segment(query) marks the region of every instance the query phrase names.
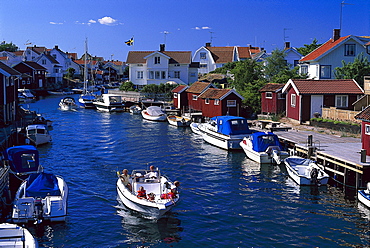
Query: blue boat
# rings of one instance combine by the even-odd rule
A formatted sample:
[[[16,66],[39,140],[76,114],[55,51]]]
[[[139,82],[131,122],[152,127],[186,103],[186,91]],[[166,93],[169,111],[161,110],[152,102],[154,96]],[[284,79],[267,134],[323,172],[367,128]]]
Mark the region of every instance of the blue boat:
[[[248,136],[253,132],[249,128],[247,120],[246,118],[235,116],[217,116],[212,118],[206,123],[202,123],[198,124],[198,128],[204,140],[209,143],[224,149],[228,150],[241,149],[240,144],[244,137]]]

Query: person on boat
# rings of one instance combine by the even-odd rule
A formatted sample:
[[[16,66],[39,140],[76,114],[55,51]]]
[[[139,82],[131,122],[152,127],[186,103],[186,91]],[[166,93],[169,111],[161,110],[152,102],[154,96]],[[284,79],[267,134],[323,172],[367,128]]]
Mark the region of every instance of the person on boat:
[[[150,167],[150,171],[143,176],[147,179],[157,179],[158,177],[158,171],[157,171],[155,166],[151,165]]]
[[[180,193],[179,192],[180,182],[178,181],[176,181],[174,182],[175,188],[173,188],[176,194]]]
[[[139,189],[137,197],[140,199],[147,199],[146,192],[146,191],[142,185]]]
[[[146,198],[150,201],[154,201],[155,199],[155,194],[154,193],[150,193],[146,196],[149,198]]]
[[[120,178],[121,180],[124,185],[125,186],[131,191],[132,189],[131,184],[129,180],[130,178],[130,174],[129,176],[128,171],[129,170],[125,169],[122,171],[122,175],[121,173]]]

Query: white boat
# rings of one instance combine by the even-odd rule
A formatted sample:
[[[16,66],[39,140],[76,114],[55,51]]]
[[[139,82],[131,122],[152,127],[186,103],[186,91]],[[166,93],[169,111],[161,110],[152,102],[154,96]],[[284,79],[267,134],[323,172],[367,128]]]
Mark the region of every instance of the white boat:
[[[190,126],[191,120],[190,118],[178,116],[172,115],[168,116],[167,115],[167,119],[170,125],[176,126],[179,127],[186,127]]]
[[[19,101],[27,101],[34,100],[35,98],[35,97],[29,89],[18,89],[18,97]]]
[[[289,156],[288,152],[283,150],[277,135],[271,132],[255,132],[248,136],[243,139],[240,143],[240,145],[246,154],[248,158],[254,161],[262,164],[267,163],[269,164],[274,163],[280,164],[282,160]]]
[[[288,174],[298,185],[326,185],[329,179],[329,175],[322,169],[317,165],[315,161],[308,159],[303,158],[296,156],[291,156],[283,160]]]
[[[158,170],[154,171],[148,170],[133,170],[129,180],[132,191],[124,185],[119,177],[117,181],[117,190],[119,198],[126,207],[139,213],[146,217],[150,218],[157,219],[170,210],[179,202],[180,196],[174,183],[171,181]],[[141,197],[138,193],[141,187],[146,191],[146,197]],[[173,189],[177,192],[176,197],[173,198],[167,197]],[[151,173],[156,173],[153,177]]]
[[[37,241],[30,232],[26,228],[19,226],[15,224],[5,223],[1,223],[0,226],[0,247],[29,248],[35,248],[39,247]]]
[[[144,119],[154,121],[165,121],[167,120],[167,116],[165,112],[164,113],[160,106],[151,106],[146,109],[142,110],[142,112],[141,113]]]
[[[130,107],[129,110],[131,114],[140,114],[142,110],[142,109],[141,107],[137,105],[134,105]]]
[[[47,173],[39,173],[31,174],[20,186],[16,193],[13,205],[12,217],[13,223],[25,223],[29,222],[40,223],[43,221],[58,222],[65,221],[67,216],[67,208],[68,188],[66,183],[62,177]]]
[[[120,95],[108,94],[103,94],[98,98],[93,102],[93,103],[97,109],[98,110],[108,112],[123,112],[125,108],[125,102],[122,101],[122,97]]]
[[[50,135],[46,125],[40,124],[31,124],[33,125],[28,125],[26,128],[26,136],[30,141],[32,143],[37,146],[43,144],[51,142],[52,139]]]
[[[47,91],[49,94],[54,95],[71,95],[75,93],[72,91],[65,91],[61,90],[59,91]]]
[[[191,130],[196,134],[200,135],[203,133],[199,130],[198,126],[198,123],[192,122],[191,121],[190,126]]]
[[[218,147],[228,150],[241,149],[240,144],[244,137],[248,136],[253,132],[249,129],[248,124],[246,119],[242,117],[232,116],[217,116],[212,118],[206,123],[199,123],[198,128],[201,133],[204,140],[209,143]]]
[[[367,188],[364,190],[358,190],[358,195],[357,193],[358,201],[360,202],[369,208],[370,208],[370,182],[367,183]]]
[[[72,97],[64,97],[64,98],[60,100],[59,105],[60,109],[66,111],[75,110],[79,107],[78,106],[76,103],[74,98]]]

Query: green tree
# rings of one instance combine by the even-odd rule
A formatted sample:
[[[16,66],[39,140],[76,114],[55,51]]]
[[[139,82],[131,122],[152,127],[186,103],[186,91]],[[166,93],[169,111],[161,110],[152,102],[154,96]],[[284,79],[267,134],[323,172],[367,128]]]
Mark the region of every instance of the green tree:
[[[67,73],[65,74],[65,78],[69,79],[73,79],[74,78],[75,70],[75,69],[71,67],[67,69]]]
[[[360,54],[356,56],[353,62],[346,62],[342,60],[342,67],[336,67],[334,72],[336,80],[337,79],[354,79],[362,88],[364,85],[364,81],[363,77],[366,75],[370,75],[370,64],[367,57],[364,56],[362,52]]]
[[[311,44],[304,44],[304,47],[298,48],[297,49],[298,52],[304,56],[305,56],[310,53],[314,50],[321,46],[323,44],[317,44],[317,42],[318,42],[316,38],[315,37]]]
[[[219,68],[217,68],[213,71],[209,73],[216,73],[225,74],[229,71],[235,68],[237,62],[229,62],[227,63],[223,66]]]
[[[0,45],[0,52],[3,51],[13,52],[18,51],[19,48],[14,44],[12,42],[8,43],[4,43],[6,42],[4,40]]]
[[[122,83],[119,88],[119,90],[124,91],[134,91],[134,84],[130,81],[125,81],[127,82]]]
[[[264,68],[264,74],[267,80],[271,82],[275,76],[282,73],[282,71],[284,72],[289,70],[289,67],[285,59],[285,53],[283,50],[275,49],[270,56],[266,58],[266,64]]]

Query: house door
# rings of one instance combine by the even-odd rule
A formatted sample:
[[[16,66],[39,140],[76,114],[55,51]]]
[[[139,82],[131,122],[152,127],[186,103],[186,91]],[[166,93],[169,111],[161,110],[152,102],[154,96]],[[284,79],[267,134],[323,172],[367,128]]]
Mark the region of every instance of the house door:
[[[43,87],[43,83],[42,85],[43,80],[41,79],[39,79],[39,86],[40,88]]]
[[[323,99],[323,95],[311,95],[311,113],[310,115],[312,119],[314,117],[314,113],[319,113],[321,117],[322,113]]]

